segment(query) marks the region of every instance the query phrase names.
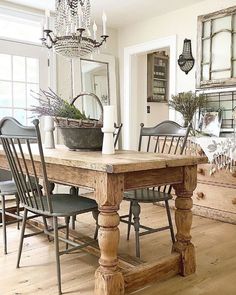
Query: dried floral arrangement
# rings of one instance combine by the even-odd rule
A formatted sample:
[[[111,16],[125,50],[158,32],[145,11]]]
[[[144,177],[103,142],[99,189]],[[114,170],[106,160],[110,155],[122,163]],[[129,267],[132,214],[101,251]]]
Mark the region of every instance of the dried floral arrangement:
[[[31,106],[30,111],[34,114],[40,117],[45,116],[52,116],[59,127],[97,127],[101,127],[101,123],[97,120],[87,117],[86,115],[73,105],[72,105],[67,101],[58,96],[51,88],[47,91],[40,89],[40,93],[31,92],[32,97],[40,103],[34,106]]]
[[[183,92],[176,95],[172,95],[172,100],[169,101],[169,106],[183,115],[184,121],[184,126],[186,126],[190,123],[192,122],[194,115],[198,109],[205,108],[207,104],[207,99],[205,95],[201,94],[197,95],[194,92],[191,91],[187,92]]]
[[[31,111],[35,114],[37,114],[39,117],[44,116],[63,117],[61,118],[79,119],[77,120],[84,119],[88,119],[85,115],[84,113],[83,113],[73,105],[71,105],[65,100],[60,97],[51,89],[47,91],[40,89],[40,93],[31,92],[32,97],[38,101],[40,105],[34,106],[32,106],[30,110]]]

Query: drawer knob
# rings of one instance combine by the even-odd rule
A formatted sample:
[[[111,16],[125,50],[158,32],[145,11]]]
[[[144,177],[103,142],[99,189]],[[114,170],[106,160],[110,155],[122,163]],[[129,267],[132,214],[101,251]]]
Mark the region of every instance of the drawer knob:
[[[197,192],[197,198],[198,200],[203,199],[205,199],[205,194],[202,192]]]
[[[199,168],[197,172],[202,175],[205,176],[205,170],[203,168]]]

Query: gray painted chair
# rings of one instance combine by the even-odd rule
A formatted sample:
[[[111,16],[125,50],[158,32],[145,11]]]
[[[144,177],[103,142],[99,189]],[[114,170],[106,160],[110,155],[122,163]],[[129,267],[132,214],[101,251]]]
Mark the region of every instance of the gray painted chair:
[[[170,230],[171,237],[173,244],[175,240],[169,205],[169,200],[172,199],[171,190],[171,186],[163,186],[161,187],[140,189],[132,191],[128,191],[124,193],[124,200],[129,201],[130,205],[129,214],[127,215],[121,216],[121,221],[128,224],[127,240],[129,240],[131,225],[134,226],[136,242],[136,256],[140,258],[140,242],[139,237],[143,235],[165,230]],[[139,143],[138,151],[173,154],[183,154],[186,144],[188,135],[190,130],[190,126],[186,129],[175,122],[166,120],[154,127],[144,127],[144,124],[141,124]],[[160,228],[151,228],[140,224],[140,211],[141,213],[140,203],[155,203],[164,201],[168,220],[168,225]],[[140,232],[140,228],[145,231]],[[133,217],[133,223],[132,220],[132,215]]]
[[[34,120],[34,127],[25,127],[20,124],[13,118],[4,118],[0,123],[0,136],[18,192],[18,194],[21,204],[24,208],[23,221],[22,225],[20,242],[17,263],[17,268],[19,267],[23,243],[23,239],[43,232],[50,236],[53,235],[54,237],[57,271],[58,287],[59,294],[61,294],[61,282],[60,255],[79,249],[88,245],[88,243],[79,245],[68,239],[69,235],[69,217],[76,215],[97,210],[97,205],[95,201],[84,197],[72,196],[68,194],[58,194],[50,195],[49,186],[40,133],[38,120]],[[25,229],[28,212],[44,217],[53,217],[53,229],[48,229],[46,225],[44,231],[29,234],[25,234]],[[66,223],[66,237],[62,238],[58,236],[58,229],[62,227],[58,225],[58,217],[65,217]],[[41,171],[44,184],[45,191],[43,196],[37,181],[38,178],[37,171]],[[32,140],[35,142],[33,148],[37,149],[40,159],[41,164],[35,163],[32,151]],[[59,240],[66,242],[66,249],[62,251],[59,250]],[[27,184],[24,175],[26,173],[31,191],[27,190]],[[34,179],[34,183],[29,174],[29,168],[33,171]],[[36,190],[32,189],[35,184]],[[24,140],[25,144],[21,144]],[[71,245],[70,249],[67,245]]]
[[[0,212],[2,217],[2,221],[0,225],[3,227],[3,237],[4,253],[7,254],[7,225],[10,224],[17,223],[17,227],[19,230],[19,221],[23,219],[19,215],[19,199],[16,186],[12,178],[11,172],[6,170],[0,169],[0,188],[1,204],[2,208],[0,208]],[[16,214],[13,213],[9,211],[6,207],[6,197],[8,197],[9,196],[15,196],[16,206]],[[8,221],[6,219],[7,215],[15,219],[14,220]]]

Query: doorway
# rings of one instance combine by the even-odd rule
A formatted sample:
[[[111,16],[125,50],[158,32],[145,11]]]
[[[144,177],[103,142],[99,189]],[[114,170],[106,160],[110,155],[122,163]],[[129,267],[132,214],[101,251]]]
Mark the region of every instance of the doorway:
[[[146,123],[147,113],[147,102],[143,100],[141,102],[136,98],[138,97],[137,84],[140,84],[140,78],[138,74],[139,72],[140,62],[143,63],[147,53],[162,50],[168,47],[169,53],[169,98],[176,93],[176,70],[177,62],[176,43],[177,39],[175,35],[167,37],[128,47],[124,48],[124,92],[123,117],[124,124],[123,149],[137,149],[137,140],[139,132],[139,125],[142,120]],[[175,120],[175,112],[168,109],[168,114],[170,120]],[[143,86],[143,90],[146,91],[145,84],[142,80]]]

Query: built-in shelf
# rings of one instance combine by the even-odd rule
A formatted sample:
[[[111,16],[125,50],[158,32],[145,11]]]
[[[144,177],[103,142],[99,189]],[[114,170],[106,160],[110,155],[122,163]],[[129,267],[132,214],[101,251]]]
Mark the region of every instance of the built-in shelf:
[[[169,58],[165,53],[163,50],[162,52],[158,52],[152,53],[147,55],[147,101],[150,102],[167,102],[168,100],[168,76]]]

